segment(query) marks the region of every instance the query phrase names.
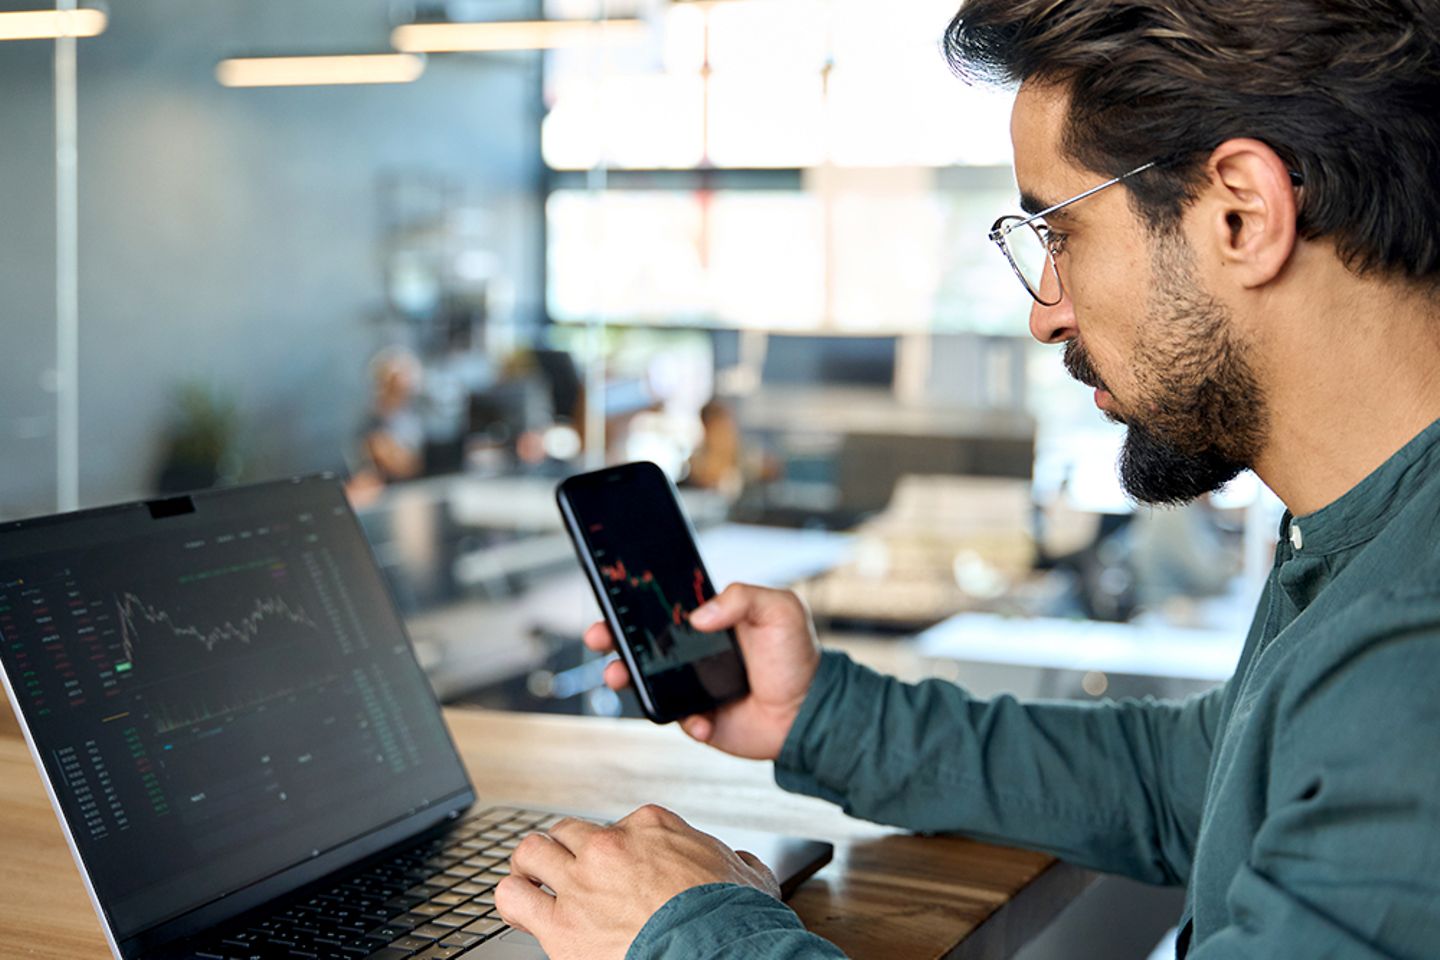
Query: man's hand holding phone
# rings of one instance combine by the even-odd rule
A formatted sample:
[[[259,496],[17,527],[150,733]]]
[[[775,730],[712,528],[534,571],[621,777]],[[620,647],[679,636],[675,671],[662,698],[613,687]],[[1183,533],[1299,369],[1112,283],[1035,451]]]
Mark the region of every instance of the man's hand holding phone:
[[[795,592],[734,583],[690,614],[690,623],[700,630],[713,631],[734,628],[745,663],[750,693],[711,712],[683,718],[680,726],[693,738],[734,755],[751,759],[776,760],[807,694],[820,662],[820,649],[809,612]],[[593,624],[584,634],[585,645],[596,652],[615,653],[614,637],[604,621]],[[613,661],[604,673],[606,685],[618,691],[632,682],[623,662]]]

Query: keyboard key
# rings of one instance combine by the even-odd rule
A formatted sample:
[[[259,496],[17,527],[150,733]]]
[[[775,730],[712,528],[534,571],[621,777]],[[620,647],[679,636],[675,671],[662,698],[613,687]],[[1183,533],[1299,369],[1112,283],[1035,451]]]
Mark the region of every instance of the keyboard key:
[[[499,864],[508,862],[509,857],[503,856],[493,856],[487,855],[471,857],[461,862],[464,866],[473,867],[477,870],[484,870]]]
[[[463,926],[473,918],[469,915],[464,915],[452,913],[437,917],[433,921],[433,925],[448,928],[455,928]]]
[[[443,902],[441,898],[447,896],[458,896],[462,902],[467,898],[482,892],[486,889],[483,885],[479,885],[469,881],[458,884],[453,887],[445,894],[438,895],[435,899],[436,902]]]
[[[412,926],[391,924],[385,924],[369,930],[367,935],[371,937],[382,938],[388,941],[407,934]]]
[[[436,945],[416,955],[415,960],[448,960],[461,954],[461,948],[444,947],[440,945]]]
[[[414,952],[407,948],[387,946],[369,955],[365,960],[402,960],[410,955]]]
[[[481,935],[462,931],[457,931],[440,941],[440,945],[462,949],[472,946],[484,939]]]
[[[473,903],[465,904],[458,906],[452,911],[456,915],[477,917],[485,915],[493,905],[493,900],[492,903],[487,905]]]
[[[464,932],[475,934],[488,937],[504,928],[506,924],[497,917],[484,917],[474,921],[463,928]]]
[[[408,935],[394,941],[390,946],[394,948],[401,948],[413,951],[429,946],[434,940],[425,938]]]
[[[411,935],[417,937],[422,937],[428,940],[438,940],[449,934],[453,928],[439,925],[431,923],[417,928],[411,931]]]

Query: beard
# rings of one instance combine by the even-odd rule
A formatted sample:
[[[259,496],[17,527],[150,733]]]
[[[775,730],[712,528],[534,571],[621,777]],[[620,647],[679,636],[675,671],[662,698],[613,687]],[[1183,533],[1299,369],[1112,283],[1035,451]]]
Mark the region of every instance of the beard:
[[[1193,275],[1188,249],[1177,235],[1163,235],[1152,258],[1153,285],[1136,350],[1136,402],[1119,414],[1105,414],[1128,428],[1118,463],[1119,479],[1128,497],[1152,505],[1181,505],[1220,488],[1253,464],[1267,436],[1268,414],[1263,395],[1243,345],[1235,337],[1228,310],[1203,290]],[[1070,375],[1085,384],[1109,391],[1078,339],[1067,343],[1063,361]]]

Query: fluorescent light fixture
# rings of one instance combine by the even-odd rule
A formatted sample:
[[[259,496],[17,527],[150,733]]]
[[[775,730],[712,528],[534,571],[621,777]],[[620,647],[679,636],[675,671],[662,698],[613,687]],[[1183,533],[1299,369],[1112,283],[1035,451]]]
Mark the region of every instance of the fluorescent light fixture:
[[[107,14],[102,10],[90,8],[71,10],[47,10],[6,12],[0,13],[0,41],[12,40],[55,39],[66,37],[92,37],[101,34],[106,28],[108,21]]]
[[[638,19],[616,19],[604,21],[502,21],[467,23],[418,23],[403,25],[394,29],[391,36],[392,45],[399,50],[413,52],[473,52],[538,50],[591,45],[633,43],[644,39],[647,33],[645,21]]]
[[[226,87],[242,87],[406,83],[416,80],[425,70],[425,57],[410,53],[234,58],[221,61],[216,68],[216,79]]]

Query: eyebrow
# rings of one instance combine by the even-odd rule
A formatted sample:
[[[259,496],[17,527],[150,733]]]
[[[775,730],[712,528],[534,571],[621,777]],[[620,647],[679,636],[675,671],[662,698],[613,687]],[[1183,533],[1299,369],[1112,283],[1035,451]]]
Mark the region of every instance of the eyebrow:
[[[1026,214],[1032,216],[1054,205],[1051,201],[1041,199],[1032,194],[1022,191],[1019,205]],[[1072,219],[1068,208],[1063,208],[1048,215],[1047,219],[1062,221],[1067,221]]]

